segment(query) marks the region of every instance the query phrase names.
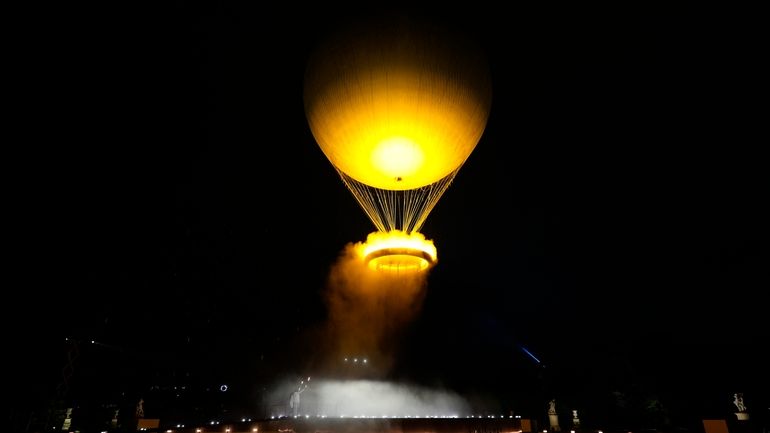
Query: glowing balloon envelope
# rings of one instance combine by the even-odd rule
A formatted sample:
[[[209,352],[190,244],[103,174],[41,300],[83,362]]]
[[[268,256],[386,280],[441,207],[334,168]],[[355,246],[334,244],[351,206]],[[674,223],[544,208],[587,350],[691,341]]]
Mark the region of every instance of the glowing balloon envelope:
[[[329,41],[318,49],[310,59],[305,78],[305,109],[310,128],[319,146],[380,232],[398,231],[408,235],[419,230],[430,212],[476,146],[485,128],[491,104],[491,85],[484,57],[466,41],[434,26],[403,21],[367,23],[367,27],[354,29]],[[435,262],[435,249],[430,263]],[[383,256],[375,255],[381,263]]]

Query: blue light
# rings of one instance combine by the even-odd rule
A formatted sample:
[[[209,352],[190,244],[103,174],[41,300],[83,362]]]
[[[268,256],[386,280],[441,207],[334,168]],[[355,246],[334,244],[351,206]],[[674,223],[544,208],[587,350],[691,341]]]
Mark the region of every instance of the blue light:
[[[521,346],[519,347],[529,356],[539,364],[542,362],[537,358],[528,350],[525,347]]]

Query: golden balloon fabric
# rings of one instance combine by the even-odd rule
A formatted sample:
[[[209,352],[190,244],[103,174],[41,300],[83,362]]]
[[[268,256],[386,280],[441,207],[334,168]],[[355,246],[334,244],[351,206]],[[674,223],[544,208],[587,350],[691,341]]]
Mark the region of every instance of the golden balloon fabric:
[[[485,128],[491,103],[491,84],[483,57],[463,40],[432,26],[414,26],[404,22],[374,24],[347,33],[324,44],[310,59],[305,79],[305,110],[311,130],[319,146],[380,230],[400,229],[408,232],[418,229],[433,206],[476,146]]]

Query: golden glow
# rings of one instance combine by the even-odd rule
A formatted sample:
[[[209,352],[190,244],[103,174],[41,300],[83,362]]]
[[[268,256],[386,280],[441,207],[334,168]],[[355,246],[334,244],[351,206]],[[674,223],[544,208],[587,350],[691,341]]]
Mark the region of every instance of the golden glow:
[[[487,118],[487,110],[470,98],[464,98],[461,89],[453,89],[457,94],[441,92],[444,86],[435,89],[421,85],[425,79],[419,70],[403,69],[376,71],[358,78],[371,78],[364,82],[341,83],[327,89],[321,96],[323,104],[310,104],[307,113],[311,129],[322,150],[335,167],[360,182],[381,189],[398,190],[418,188],[438,181],[462,165],[475,147],[483,132]]]
[[[380,233],[416,233],[477,145],[485,129],[491,105],[491,83],[487,63],[481,50],[459,34],[442,29],[428,22],[375,19],[371,21],[363,20],[326,41],[309,58],[304,84],[304,108],[311,131],[320,148]],[[407,237],[390,246],[380,245],[363,256],[370,267],[380,269],[427,269],[435,263],[435,251]]]
[[[408,138],[394,137],[383,141],[376,145],[372,152],[372,163],[375,168],[387,177],[393,178],[396,182],[401,182],[405,178],[411,179],[414,174],[423,166],[424,156],[420,147]]]
[[[371,27],[325,45],[311,58],[305,79],[305,109],[311,131],[325,155],[336,168],[357,181],[372,187],[387,190],[416,189],[439,181],[458,169],[474,150],[485,128],[491,103],[491,86],[485,62],[476,50],[447,34],[441,33],[442,37],[425,27],[411,28],[388,23],[380,27]]]
[[[435,264],[437,260],[437,250],[432,240],[426,240],[424,235],[417,232],[407,233],[397,230],[388,232],[375,232],[369,234],[365,243],[358,245],[358,251],[360,256],[367,264],[370,269],[378,271],[405,272],[417,272],[426,270]]]

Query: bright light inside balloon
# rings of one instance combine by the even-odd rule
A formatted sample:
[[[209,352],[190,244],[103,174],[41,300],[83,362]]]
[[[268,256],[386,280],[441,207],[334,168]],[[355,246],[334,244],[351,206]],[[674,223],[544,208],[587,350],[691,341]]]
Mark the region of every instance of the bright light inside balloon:
[[[434,28],[388,23],[378,31],[373,28],[362,29],[322,45],[310,60],[306,73],[304,94],[305,110],[311,131],[322,151],[337,170],[358,182],[373,188],[392,191],[412,190],[428,186],[452,175],[462,166],[478,143],[487,123],[491,102],[491,88],[487,66],[478,51],[447,33]]]
[[[415,71],[399,69],[371,72],[360,78],[368,80],[349,91],[333,87],[309,102],[306,109],[312,132],[323,151],[335,167],[357,181],[376,188],[391,190],[415,189],[436,182],[450,174],[462,165],[475,147],[485,127],[488,111],[485,104],[474,99],[472,93],[453,88],[451,83],[445,84],[455,92],[450,92],[443,87],[437,90],[428,90],[419,85],[428,78]],[[372,75],[382,75],[381,79],[372,79]]]
[[[432,241],[426,240],[423,234],[417,232],[407,233],[397,230],[387,232],[376,232],[369,234],[365,243],[361,244],[360,251],[361,256],[369,268],[376,271],[393,272],[418,272],[426,270],[435,264],[437,260],[437,250]]]
[[[372,153],[372,162],[374,167],[393,180],[400,182],[406,177],[412,176],[422,165],[424,160],[424,156],[419,146],[410,139],[401,137],[395,137],[381,141],[374,149]]]
[[[422,270],[430,268],[436,261],[435,248],[404,234],[418,232],[428,216],[478,143],[485,129],[491,105],[491,85],[489,71],[482,53],[460,35],[428,23],[383,21],[375,20],[370,25],[354,26],[324,42],[309,59],[304,82],[304,108],[311,131],[318,145],[379,232],[389,234],[396,229],[404,233],[381,244],[370,245],[364,257],[369,268],[383,270]]]

